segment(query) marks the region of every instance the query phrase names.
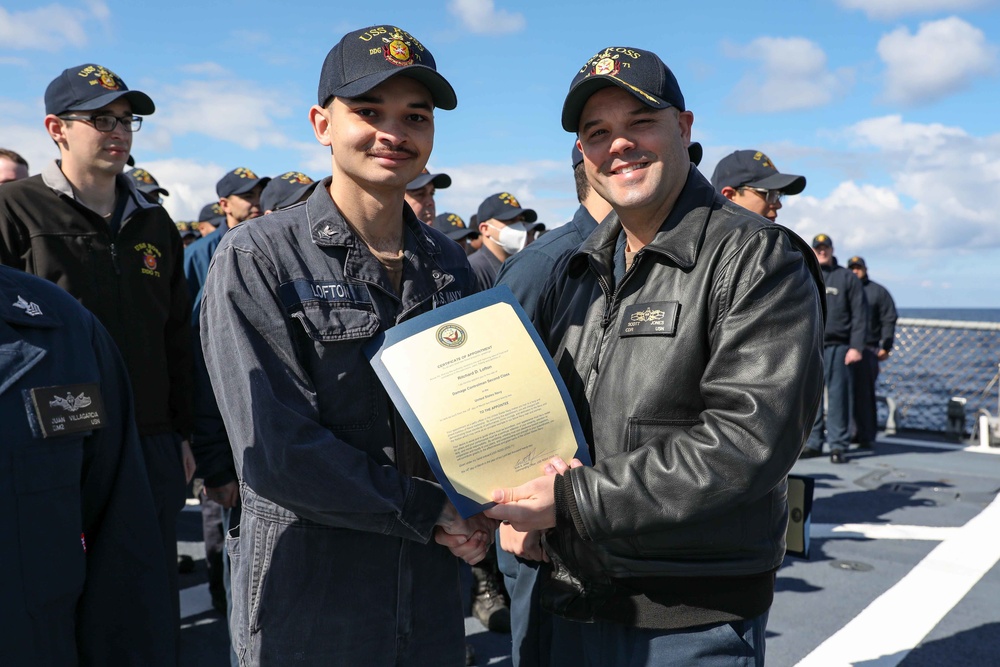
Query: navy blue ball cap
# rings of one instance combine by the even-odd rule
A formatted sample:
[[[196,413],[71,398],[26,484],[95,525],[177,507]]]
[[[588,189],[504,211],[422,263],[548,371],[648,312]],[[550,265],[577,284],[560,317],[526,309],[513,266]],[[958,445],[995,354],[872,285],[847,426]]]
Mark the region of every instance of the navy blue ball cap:
[[[406,186],[406,190],[416,190],[425,186],[429,183],[433,183],[435,189],[444,189],[450,187],[452,180],[450,176],[444,173],[434,174],[430,173],[425,167],[421,174],[418,176]]]
[[[589,59],[572,80],[562,111],[562,126],[567,131],[577,133],[580,116],[587,101],[598,90],[614,85],[631,94],[644,104],[656,109],[674,107],[681,111],[685,110],[684,98],[674,75],[656,54],[641,49],[625,47],[607,47]]]
[[[48,85],[44,97],[46,114],[57,115],[72,111],[87,111],[99,109],[122,97],[130,103],[133,114],[147,115],[155,112],[155,105],[149,96],[137,90],[130,90],[118,75],[104,67],[94,64],[84,64],[65,70]]]
[[[233,195],[240,195],[250,191],[260,183],[266,185],[271,179],[267,177],[258,177],[252,170],[243,167],[239,167],[226,174],[217,182],[216,190],[219,197],[227,197]]]
[[[127,172],[125,176],[131,180],[139,191],[147,194],[151,194],[169,196],[169,192],[165,189],[160,187],[156,179],[147,171],[141,168],[136,168]]]
[[[465,238],[477,238],[481,233],[476,229],[468,227],[462,218],[458,214],[446,212],[436,216],[430,226],[444,233],[450,238],[456,241],[459,241]]]
[[[437,72],[435,59],[422,43],[406,31],[391,25],[369,27],[349,33],[342,38],[328,53],[322,67],[318,90],[318,105],[325,107],[332,97],[354,98],[364,94],[395,75],[404,75],[423,83],[431,93],[435,106],[449,111],[457,106],[457,98],[452,87],[444,77]]]
[[[487,197],[480,205],[477,212],[478,222],[482,223],[492,219],[506,222],[522,214],[524,215],[525,222],[532,223],[537,220],[537,213],[532,209],[522,208],[514,196],[506,192],[502,192]]]
[[[778,190],[787,195],[795,195],[801,193],[806,186],[806,177],[799,175],[780,173],[766,154],[755,150],[738,150],[720,160],[713,173],[711,182],[717,192],[721,192],[724,187],[738,188],[743,186],[771,190]]]
[[[203,222],[208,222],[215,226],[217,226],[226,220],[226,217],[220,206],[219,202],[213,202],[205,205],[200,211],[198,221]]]
[[[260,199],[260,207],[262,211],[276,211],[294,204],[298,202],[319,184],[302,172],[290,171],[270,180],[263,189]]]

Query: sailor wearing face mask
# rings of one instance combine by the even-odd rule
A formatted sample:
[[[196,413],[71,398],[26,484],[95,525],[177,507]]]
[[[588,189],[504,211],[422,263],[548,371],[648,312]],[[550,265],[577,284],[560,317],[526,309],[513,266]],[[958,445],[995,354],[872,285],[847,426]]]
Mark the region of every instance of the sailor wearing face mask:
[[[504,192],[489,196],[480,205],[478,211],[479,229],[483,242],[482,247],[468,258],[481,291],[494,286],[496,276],[505,260],[518,252],[531,243],[539,231],[544,229],[544,224],[537,222],[537,215],[534,210],[521,207],[517,199],[511,194]]]

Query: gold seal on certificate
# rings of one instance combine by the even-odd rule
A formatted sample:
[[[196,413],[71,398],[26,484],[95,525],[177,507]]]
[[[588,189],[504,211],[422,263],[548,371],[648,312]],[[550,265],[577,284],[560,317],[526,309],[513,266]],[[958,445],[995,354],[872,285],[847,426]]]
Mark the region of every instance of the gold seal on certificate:
[[[372,359],[373,366],[452,500],[463,516],[468,516],[492,504],[491,495],[494,488],[518,486],[541,475],[541,465],[554,456],[590,462],[578,422],[563,385],[545,348],[507,287],[499,287],[447,305],[389,330]]]

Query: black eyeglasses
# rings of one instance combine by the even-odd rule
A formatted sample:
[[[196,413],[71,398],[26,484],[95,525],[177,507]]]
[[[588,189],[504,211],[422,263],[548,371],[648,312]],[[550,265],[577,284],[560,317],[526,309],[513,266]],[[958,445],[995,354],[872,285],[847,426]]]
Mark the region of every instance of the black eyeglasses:
[[[65,120],[71,120],[87,122],[93,125],[95,129],[101,132],[111,132],[120,124],[129,132],[137,132],[141,127],[143,118],[139,116],[130,116],[118,117],[108,114],[97,114],[90,116],[78,116],[64,115],[59,117]]]
[[[780,202],[783,195],[782,191],[778,190],[771,190],[760,188],[756,188],[748,186],[743,186],[738,189],[753,191],[762,197],[768,205],[774,205]]]

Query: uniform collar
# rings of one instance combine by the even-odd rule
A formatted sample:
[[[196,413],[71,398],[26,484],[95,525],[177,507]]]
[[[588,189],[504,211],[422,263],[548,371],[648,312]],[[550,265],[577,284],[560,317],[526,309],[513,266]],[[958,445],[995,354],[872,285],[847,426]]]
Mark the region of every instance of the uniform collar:
[[[358,243],[358,239],[336,206],[329,194],[329,187],[333,177],[329,176],[321,181],[306,201],[307,217],[313,241],[320,246],[342,246],[353,247]],[[418,220],[409,206],[404,203],[403,212],[404,230],[412,234],[425,252],[434,255],[441,253],[436,241],[427,232],[427,226]]]
[[[395,294],[395,290],[386,282],[384,273],[368,252],[361,253],[353,249],[364,244],[354,233],[330,197],[328,188],[333,177],[325,177],[305,202],[307,221],[313,242],[320,247],[347,247],[349,251],[343,266],[345,276],[368,283],[378,285],[388,294]],[[456,281],[454,276],[439,267],[441,249],[427,225],[418,220],[409,206],[403,205],[403,222],[404,228],[403,243],[408,262],[414,265],[414,269],[404,269],[401,299],[404,314]],[[440,234],[445,243],[454,243]]]

